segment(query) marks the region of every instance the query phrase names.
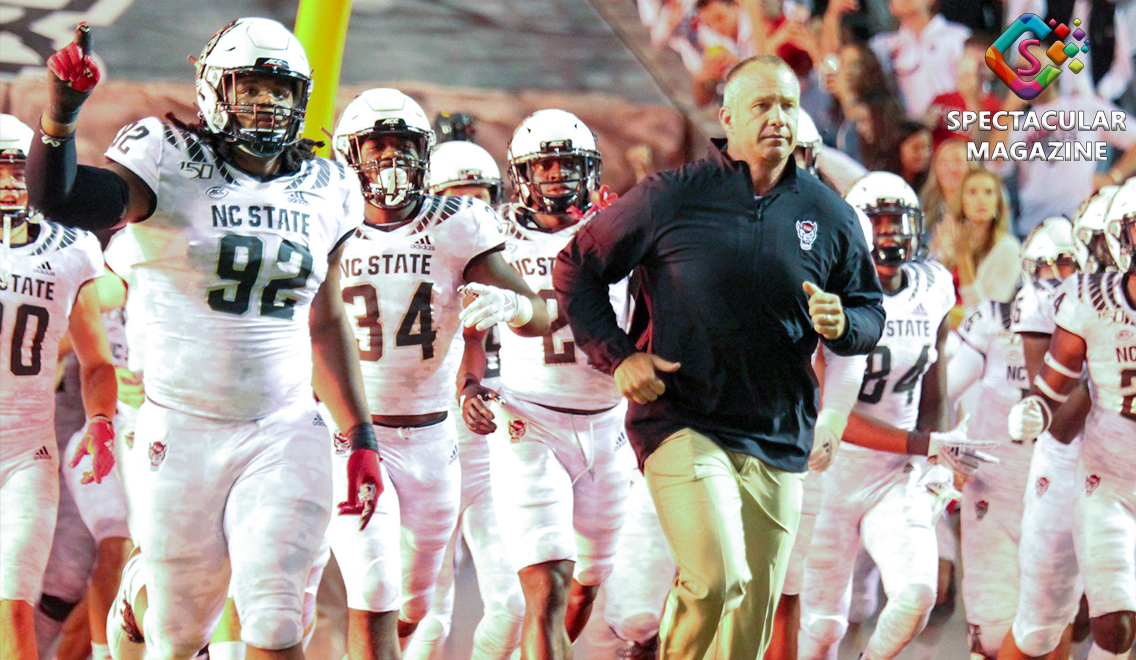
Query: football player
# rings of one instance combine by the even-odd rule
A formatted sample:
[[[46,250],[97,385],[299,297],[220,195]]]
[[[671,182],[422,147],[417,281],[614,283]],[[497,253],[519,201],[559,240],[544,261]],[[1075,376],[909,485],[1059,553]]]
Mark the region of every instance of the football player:
[[[980,403],[974,410],[968,430],[970,437],[996,440],[1000,444],[991,452],[1002,462],[984,468],[964,484],[961,517],[963,562],[966,567],[962,585],[972,656],[994,659],[1013,622],[1019,599],[1019,545],[1024,502],[1033,446],[1009,440],[1005,421],[1010,409],[1030,387],[1021,336],[1012,331],[1013,304],[987,301],[968,309],[957,331],[962,341],[949,363],[948,398],[952,400],[976,382],[981,382]],[[1055,285],[1077,269],[1072,223],[1064,217],[1048,218],[1029,235],[1022,248],[1023,281],[1030,287],[1042,282]]]
[[[85,481],[101,482],[113,467],[113,422],[116,392],[115,374],[95,286],[87,286],[103,273],[101,250],[94,235],[29,216],[25,168],[34,132],[12,115],[0,115],[0,214],[4,218],[0,241],[0,478],[0,657],[18,660],[37,659],[33,606],[37,603],[51,547],[59,499],[59,462],[54,423],[56,370],[61,340],[66,332],[80,364],[81,387],[87,420],[78,444],[93,459]]]
[[[1027,483],[1019,543],[1020,595],[1010,635],[1006,635],[997,656],[1002,660],[1068,656],[1068,630],[1077,614],[1083,588],[1080,562],[1074,548],[1072,510],[1075,501],[1076,473],[1085,419],[1091,406],[1088,389],[1083,383],[1056,412],[1047,431],[1036,435]],[[1028,281],[1014,298],[1011,331],[1020,336],[1030,382],[1040,373],[1051,337],[1056,330],[1055,301],[1059,286],[1049,280],[1040,278]],[[1082,274],[1114,270],[1103,234],[1105,215],[1118,187],[1106,186],[1079,207],[1073,218],[1075,258]]]
[[[877,172],[867,175],[851,187],[845,199],[871,219],[874,237],[872,254],[885,296],[887,326],[878,346],[869,354],[857,400],[843,435],[844,446],[832,467],[823,476],[822,504],[805,564],[799,658],[824,660],[846,632],[854,553],[861,540],[879,567],[888,599],[862,657],[877,660],[893,658],[922,631],[936,599],[938,551],[934,527],[936,496],[930,488],[942,478],[924,474],[924,456],[938,456],[956,461],[948,446],[974,447],[962,429],[940,433],[946,421],[945,370],[938,367],[948,331],[947,316],[955,301],[952,277],[938,262],[917,260],[922,217],[917,196],[899,176]]]
[[[331,516],[332,478],[326,436],[312,398],[312,387],[346,433],[352,451],[344,513],[370,515],[374,497],[382,487],[376,443],[363,394],[356,346],[343,310],[338,283],[342,245],[362,221],[362,197],[346,166],[316,157],[301,136],[311,82],[309,64],[301,44],[285,27],[266,18],[236,19],[212,37],[195,62],[199,124],[148,118],[123,128],[106,153],[109,163],[103,168],[75,166],[74,132],[81,106],[100,78],[84,32],[49,59],[50,99],[29,159],[29,188],[35,207],[76,226],[102,230],[136,222],[135,237],[146,259],[136,265],[137,290],[146,311],[146,400],[139,411],[133,447],[123,458],[132,536],[140,546],[149,606],[143,629],[155,658],[192,658],[209,641],[231,585],[249,658],[302,658],[304,588]]]
[[[1090,660],[1119,659],[1128,655],[1136,635],[1136,463],[1132,460],[1136,433],[1136,279],[1136,179],[1130,179],[1114,196],[1107,210],[1104,235],[1112,262],[1120,272],[1087,273],[1068,279],[1060,288],[1056,301],[1055,330],[1042,368],[1028,395],[1010,411],[1009,428],[1011,437],[1028,441],[1047,429],[1053,420],[1053,413],[1077,386],[1085,363],[1093,390],[1093,404],[1086,423],[1077,472],[1073,533],[1089,606],[1094,643],[1089,655]]]
[[[468,544],[477,575],[484,614],[474,633],[472,655],[475,660],[506,660],[519,645],[524,606],[519,582],[505,551],[494,509],[490,478],[489,449],[484,436],[472,432],[462,423],[457,423],[458,454],[461,474],[461,496],[457,527],[449,542],[430,611],[417,630],[404,656],[409,660],[441,660],[452,621],[454,602],[454,554],[462,539]],[[499,204],[502,190],[500,170],[489,152],[471,142],[455,140],[438,145],[430,156],[429,189],[432,195],[473,197],[489,204]],[[487,362],[482,383],[496,389],[499,372],[497,330],[495,326],[488,329],[480,354],[484,355]],[[456,396],[450,400],[450,414],[460,420],[461,410]],[[450,350],[464,352],[464,342],[454,342]]]
[[[814,357],[814,369],[822,386],[821,397],[808,473],[805,478],[800,523],[790,556],[781,598],[775,613],[773,635],[765,660],[796,660],[800,621],[800,595],[803,584],[805,562],[822,500],[822,473],[830,467],[835,457],[849,414],[855,404],[867,363],[867,356],[838,356],[822,344]],[[798,142],[801,134],[813,141],[809,149],[817,151],[821,148],[819,134],[810,120],[800,122]],[[873,241],[871,223],[863,212],[856,209],[867,244]],[[802,110],[801,117],[808,117]]]
[[[331,523],[331,545],[346,577],[349,612],[349,657],[362,660],[397,651],[390,643],[401,639],[403,648],[430,608],[435,586],[460,507],[461,481],[455,422],[448,414],[462,353],[451,348],[463,325],[486,329],[501,321],[524,335],[537,336],[547,331],[550,319],[542,301],[501,256],[505,242],[498,215],[485,203],[472,197],[436,197],[426,192],[430,153],[436,137],[425,114],[414,100],[395,89],[371,89],[354,99],[338,120],[333,143],[338,158],[356,172],[366,201],[365,223],[345,245],[341,288],[358,344],[365,389],[383,459],[382,470],[390,486],[376,502],[376,524],[363,531],[344,518]],[[331,448],[338,464],[349,461],[344,446]],[[462,310],[462,290],[476,298]]]
[[[549,305],[553,331],[541,338],[525,338],[505,331],[501,338],[501,389],[499,398],[482,385],[475,360],[466,360],[462,392],[464,420],[474,432],[489,433],[494,501],[509,557],[520,578],[526,606],[521,645],[522,657],[531,660],[571,658],[571,643],[584,628],[599,586],[611,572],[629,484],[626,436],[623,431],[624,404],[612,378],[589,367],[573,341],[564,312],[558,308],[552,284],[552,267],[556,257],[599,206],[590,201],[599,190],[601,159],[592,133],[584,123],[567,111],[550,109],[536,112],[518,125],[508,149],[510,172],[520,203],[505,205],[508,244],[504,256]],[[608,290],[617,317],[630,318],[626,279]],[[477,342],[467,342],[467,350],[476,350]]]

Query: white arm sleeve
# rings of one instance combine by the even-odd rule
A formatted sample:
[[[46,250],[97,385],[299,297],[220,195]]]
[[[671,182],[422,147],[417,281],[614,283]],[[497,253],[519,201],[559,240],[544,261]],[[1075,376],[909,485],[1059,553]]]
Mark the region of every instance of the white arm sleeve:
[[[849,415],[857,400],[867,364],[867,355],[845,356],[838,356],[824,346],[825,373],[822,393],[822,410],[835,412],[845,419]]]
[[[985,358],[980,352],[966,342],[959,342],[955,354],[951,356],[948,366],[948,374],[947,397],[949,401],[953,402],[982,376],[985,366]]]

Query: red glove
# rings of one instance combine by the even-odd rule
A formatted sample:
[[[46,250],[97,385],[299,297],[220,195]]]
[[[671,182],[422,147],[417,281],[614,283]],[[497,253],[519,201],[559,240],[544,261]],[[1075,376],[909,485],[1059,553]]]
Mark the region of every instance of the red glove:
[[[77,119],[80,107],[100,80],[101,75],[98,67],[91,55],[91,46],[90,27],[85,23],[81,23],[77,29],[73,42],[53,54],[47,61],[51,86],[50,90],[49,117],[55,122],[65,124],[74,123]]]
[[[361,515],[360,530],[365,529],[374,512],[376,502],[383,490],[383,482],[379,465],[381,461],[377,449],[377,444],[371,424],[361,424],[349,430],[344,439],[353,449],[348,461],[348,496],[346,501],[338,504],[339,515]]]
[[[86,431],[69,464],[69,468],[75,468],[80,462],[83,457],[89,454],[92,458],[92,470],[84,473],[81,480],[82,485],[94,482],[101,485],[101,479],[110,473],[115,463],[113,450],[114,432],[112,422],[104,415],[97,415],[89,420]]]
[[[599,190],[591,194],[590,199],[595,210],[589,210],[589,214],[606,209],[618,198],[618,194],[611,191],[605,183]],[[575,220],[582,221],[587,215],[575,207],[570,207],[567,211],[567,215]]]

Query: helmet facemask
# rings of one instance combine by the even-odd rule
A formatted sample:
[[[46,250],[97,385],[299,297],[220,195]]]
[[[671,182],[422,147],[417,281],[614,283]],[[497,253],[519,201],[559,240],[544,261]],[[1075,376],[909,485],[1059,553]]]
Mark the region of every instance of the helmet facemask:
[[[27,216],[28,197],[26,184],[24,178],[26,155],[17,150],[5,150],[0,153],[0,166],[6,171],[0,178],[0,213],[12,227],[18,226],[26,220]]]
[[[573,150],[569,140],[567,144],[552,142],[543,144],[541,153],[514,160],[510,165],[510,173],[523,204],[534,212],[557,216],[565,216],[572,207],[584,212],[591,204],[590,193],[597,189],[600,176],[600,155],[593,151]]]
[[[1104,232],[1081,227],[1077,231],[1076,237],[1087,249],[1086,261],[1082,265],[1082,271],[1088,274],[1118,270],[1118,266],[1114,260],[1108,246],[1108,242]]]
[[[1029,275],[1030,280],[1035,284],[1041,281],[1062,281],[1079,270],[1079,264],[1074,253],[1070,252],[1064,252],[1052,257],[1045,257],[1033,259],[1029,258],[1023,258],[1023,268]]]
[[[1118,270],[1122,272],[1136,272],[1136,213],[1127,213],[1118,219],[1112,220],[1109,224],[1105,237],[1110,249],[1110,254]]]
[[[871,221],[873,232],[872,259],[877,266],[896,268],[907,262],[915,260],[918,255],[922,230],[922,212],[894,199],[881,199],[875,204],[862,209]]]
[[[413,129],[400,119],[385,119],[376,123],[373,130],[348,136],[347,162],[359,174],[364,197],[372,204],[383,209],[398,209],[418,201],[425,192],[429,165],[430,136],[424,132]],[[402,144],[395,155],[386,155],[388,151],[383,145],[386,137],[392,137],[404,142],[408,141],[414,144]]]
[[[308,77],[258,62],[256,66],[225,70],[213,69],[206,72],[206,81],[215,91],[214,114],[225,118],[220,131],[211,124],[211,128],[241,149],[255,156],[268,158],[279,154],[299,140],[304,122],[311,82]],[[273,78],[285,82],[292,90],[291,106],[280,103],[251,103],[238,101],[239,87],[246,77],[252,76]],[[243,117],[251,125],[246,127],[242,122]],[[216,80],[208,80],[212,75]],[[268,81],[259,81],[263,85]]]

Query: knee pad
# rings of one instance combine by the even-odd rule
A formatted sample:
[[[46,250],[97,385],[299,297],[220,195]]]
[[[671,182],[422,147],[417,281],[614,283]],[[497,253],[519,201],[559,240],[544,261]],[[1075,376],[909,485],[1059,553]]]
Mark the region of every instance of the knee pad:
[[[643,643],[648,641],[659,633],[660,616],[662,607],[660,603],[660,613],[640,613],[610,624],[616,635],[625,641]]]
[[[1017,648],[1025,654],[1034,657],[1046,655],[1056,649],[1062,638],[1066,625],[1053,625],[1042,627],[1032,627],[1027,631],[1021,631],[1016,623],[1013,629],[1013,635]]]
[[[801,624],[801,631],[804,636],[821,646],[827,647],[836,645],[842,640],[847,631],[847,622],[841,619],[833,617],[817,617]]]
[[[581,570],[577,570],[573,576],[576,581],[583,585],[588,586],[600,585],[609,577],[612,572],[614,565],[614,557],[610,557],[608,560],[602,562],[589,564],[588,567]],[[578,560],[577,567],[582,564]]]
[[[416,625],[423,621],[429,614],[433,596],[433,589],[427,594],[412,595],[403,602],[400,609],[399,620],[406,623]]]
[[[276,606],[271,604],[252,604],[240,612],[242,641],[258,649],[267,650],[283,650],[301,643],[304,636],[301,610],[297,607]]]
[[[69,602],[57,597],[46,594],[42,594],[36,609],[51,620],[59,622],[64,622],[70,614],[72,610],[76,607],[77,603]]]
[[[889,605],[901,610],[906,613],[926,615],[934,607],[936,598],[936,589],[920,584],[918,585],[909,585],[900,591],[895,598],[889,600]]]

